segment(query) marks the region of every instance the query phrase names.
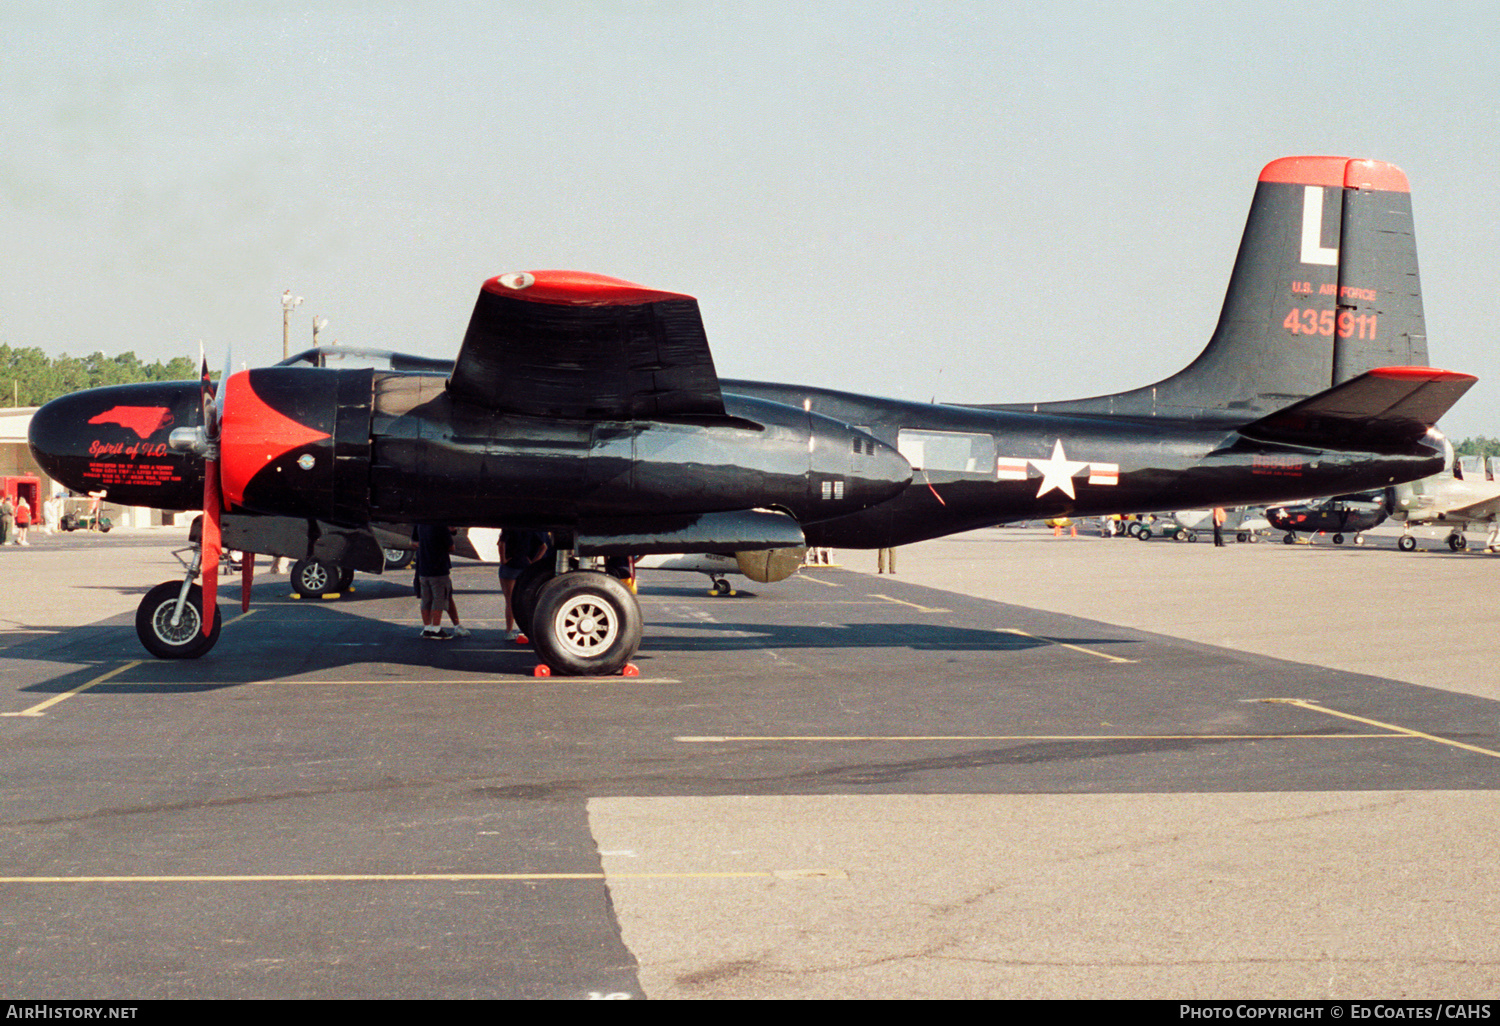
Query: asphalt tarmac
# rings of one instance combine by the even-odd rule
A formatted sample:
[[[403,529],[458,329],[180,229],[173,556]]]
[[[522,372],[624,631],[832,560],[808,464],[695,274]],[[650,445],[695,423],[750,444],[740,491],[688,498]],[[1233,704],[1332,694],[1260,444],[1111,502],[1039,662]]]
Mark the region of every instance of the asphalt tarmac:
[[[175,575],[180,532],[63,536],[0,551],[0,768],[0,944],[11,998],[1228,997],[1494,997],[1500,986],[1494,835],[1500,774],[1500,683],[1494,665],[1496,556],[1396,552],[1389,533],[1362,547],[1145,543],[1003,528],[902,549],[896,577],[874,575],[874,553],[835,552],[849,564],[711,599],[698,575],[658,573],[642,581],[646,634],[636,678],[534,678],[531,651],[503,641],[494,568],[461,564],[454,576],[469,639],[422,641],[409,577],[357,577],[355,592],[333,601],[290,600],[285,578],[259,573],[250,614],[239,614],[237,584],[222,584],[223,638],[201,661],[153,661],[135,641],[132,610],[145,588]]]

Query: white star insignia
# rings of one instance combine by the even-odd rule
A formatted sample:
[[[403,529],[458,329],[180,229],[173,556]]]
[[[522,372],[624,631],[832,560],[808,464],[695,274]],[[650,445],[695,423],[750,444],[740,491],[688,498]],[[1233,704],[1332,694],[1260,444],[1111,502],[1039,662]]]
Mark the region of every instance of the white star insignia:
[[[1054,489],[1062,490],[1070,499],[1076,499],[1072,476],[1076,472],[1088,466],[1087,462],[1067,461],[1060,438],[1055,444],[1052,456],[1046,460],[1031,459],[1028,462],[1042,472],[1043,477],[1037,499]]]

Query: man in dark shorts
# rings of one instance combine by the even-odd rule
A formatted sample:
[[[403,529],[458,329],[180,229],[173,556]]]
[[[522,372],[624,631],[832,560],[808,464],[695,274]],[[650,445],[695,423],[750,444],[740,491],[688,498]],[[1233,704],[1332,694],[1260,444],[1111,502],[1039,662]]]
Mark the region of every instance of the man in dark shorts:
[[[454,623],[454,635],[467,636],[470,632],[460,625],[451,583],[451,552],[453,545],[451,530],[445,525],[424,525],[416,526],[413,536],[417,543],[416,570],[423,628],[422,637],[431,640],[446,640],[453,635],[441,628],[441,622],[444,611],[448,611]]]
[[[519,644],[529,644],[529,639],[517,630],[514,617],[513,596],[516,581],[529,566],[549,556],[552,552],[550,535],[546,532],[506,529],[500,535],[500,561],[499,576],[504,597],[506,624],[506,638],[515,640]]]

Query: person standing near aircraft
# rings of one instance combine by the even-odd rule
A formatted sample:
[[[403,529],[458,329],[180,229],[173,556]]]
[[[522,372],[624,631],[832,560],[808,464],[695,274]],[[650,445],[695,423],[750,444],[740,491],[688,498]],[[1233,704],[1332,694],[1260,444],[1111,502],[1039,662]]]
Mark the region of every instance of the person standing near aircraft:
[[[9,496],[5,495],[0,500],[0,544],[15,544],[15,507]]]
[[[498,573],[501,582],[505,605],[506,637],[520,644],[529,644],[529,639],[517,630],[514,613],[513,596],[516,582],[527,568],[552,552],[550,536],[545,532],[511,529],[503,529],[500,536],[499,553],[501,563]]]
[[[414,531],[414,537],[417,542],[417,573],[423,629],[422,638],[432,640],[446,640],[454,635],[467,637],[470,632],[461,626],[452,590],[450,553],[453,547],[451,530],[444,524],[435,525],[421,524]],[[446,609],[455,626],[452,634],[442,629],[441,620]]]
[[[1226,521],[1226,510],[1222,507],[1213,507],[1212,515],[1214,542],[1215,547],[1223,547],[1225,543],[1223,537],[1223,527]]]

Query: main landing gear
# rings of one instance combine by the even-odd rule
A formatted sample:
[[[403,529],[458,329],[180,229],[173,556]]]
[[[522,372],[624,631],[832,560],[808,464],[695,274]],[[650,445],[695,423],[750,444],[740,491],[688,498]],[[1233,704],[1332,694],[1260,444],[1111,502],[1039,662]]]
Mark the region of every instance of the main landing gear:
[[[354,570],[314,559],[295,561],[290,572],[290,580],[294,597],[299,596],[306,598],[334,598],[349,591],[353,580]]]
[[[222,619],[216,603],[207,633],[203,631],[204,616],[202,588],[194,582],[203,564],[201,543],[195,536],[192,559],[186,562],[184,580],[164,582],[152,588],[137,607],[136,630],[141,643],[154,656],[165,659],[181,659],[198,658],[213,648],[220,636]]]
[[[602,570],[579,568],[569,551],[559,551],[556,562],[544,561],[531,565],[517,580],[511,597],[517,626],[529,637],[538,656],[552,672],[569,675],[608,675],[623,672],[640,645],[644,621],[636,598],[624,583]]]

